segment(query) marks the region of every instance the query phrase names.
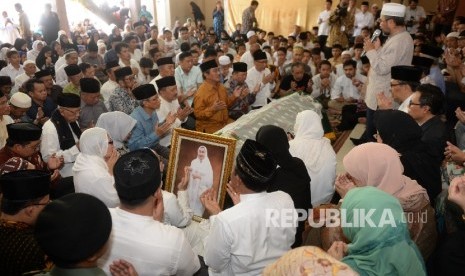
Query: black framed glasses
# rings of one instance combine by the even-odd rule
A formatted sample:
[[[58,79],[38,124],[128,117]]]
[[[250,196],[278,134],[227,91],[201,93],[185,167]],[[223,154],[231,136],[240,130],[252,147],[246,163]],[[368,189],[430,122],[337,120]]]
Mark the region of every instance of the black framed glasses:
[[[418,103],[411,102],[413,101],[411,99],[409,102],[409,106],[415,105],[420,106],[422,106],[422,104]]]

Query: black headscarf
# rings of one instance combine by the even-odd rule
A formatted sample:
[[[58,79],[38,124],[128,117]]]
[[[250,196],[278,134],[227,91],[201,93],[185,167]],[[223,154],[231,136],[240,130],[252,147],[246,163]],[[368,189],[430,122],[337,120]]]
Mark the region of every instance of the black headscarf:
[[[376,111],[374,119],[376,128],[384,143],[395,149],[400,155],[400,159],[404,167],[404,175],[405,175],[415,180],[427,190],[430,201],[432,203],[441,190],[441,180],[440,165],[436,160],[434,153],[431,147],[421,141],[422,135],[422,129],[414,120],[411,116],[404,112],[397,110],[380,110]]]
[[[51,46],[44,46],[39,53],[35,61],[36,62],[36,66],[41,70],[47,69],[44,66],[46,62],[45,52],[52,52],[52,48],[49,47]]]
[[[256,135],[256,141],[268,148],[275,158],[279,166],[274,177],[271,181],[270,185],[267,191],[272,192],[280,190],[289,194],[293,200],[296,209],[302,209],[307,211],[312,207],[311,202],[310,177],[305,166],[304,162],[300,159],[292,156],[289,151],[289,143],[286,133],[282,128],[272,125],[268,125],[260,128]],[[301,221],[298,226],[295,239],[295,242],[292,247],[299,247],[302,243],[302,232],[304,231],[305,221]]]

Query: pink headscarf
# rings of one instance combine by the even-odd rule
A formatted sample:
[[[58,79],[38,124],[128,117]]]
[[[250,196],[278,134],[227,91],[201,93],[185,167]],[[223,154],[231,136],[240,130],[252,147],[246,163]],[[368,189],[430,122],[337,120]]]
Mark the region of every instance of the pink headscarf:
[[[365,143],[354,148],[344,157],[343,162],[346,171],[353,177],[359,180],[363,185],[376,187],[396,197],[400,202],[405,211],[414,211],[418,210],[424,206],[424,202],[430,202],[426,190],[415,181],[403,175],[404,168],[400,160],[398,152],[386,144],[376,143]]]

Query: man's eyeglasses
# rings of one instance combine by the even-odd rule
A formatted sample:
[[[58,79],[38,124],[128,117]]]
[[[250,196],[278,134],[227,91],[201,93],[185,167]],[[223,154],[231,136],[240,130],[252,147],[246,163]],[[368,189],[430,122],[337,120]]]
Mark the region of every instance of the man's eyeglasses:
[[[74,115],[78,115],[79,114],[81,110],[80,109],[74,110],[74,111],[68,108],[66,108],[62,107],[62,109],[74,114]]]
[[[405,83],[401,82],[397,83],[391,83],[390,86],[393,87],[401,85],[405,85]]]
[[[422,106],[422,104],[418,103],[411,102],[413,101],[411,99],[409,102],[409,106],[415,105],[420,106]]]

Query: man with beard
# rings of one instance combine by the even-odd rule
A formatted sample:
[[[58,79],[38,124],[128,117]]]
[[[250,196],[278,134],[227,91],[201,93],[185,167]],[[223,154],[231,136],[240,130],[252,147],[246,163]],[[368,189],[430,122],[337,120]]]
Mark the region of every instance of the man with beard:
[[[375,133],[373,118],[374,113],[378,106],[377,99],[380,94],[384,94],[386,97],[391,98],[391,89],[390,85],[391,77],[391,67],[398,65],[410,65],[412,60],[414,47],[413,40],[406,30],[404,17],[407,8],[403,5],[394,3],[388,3],[383,6],[380,19],[380,29],[389,37],[382,48],[379,38],[372,42],[369,38],[365,38],[364,49],[370,62],[371,68],[368,75],[368,82],[365,100],[367,107],[367,112],[366,129],[361,139],[351,139],[356,145],[364,142],[373,140],[373,136]]]

